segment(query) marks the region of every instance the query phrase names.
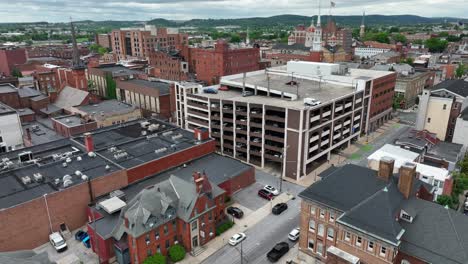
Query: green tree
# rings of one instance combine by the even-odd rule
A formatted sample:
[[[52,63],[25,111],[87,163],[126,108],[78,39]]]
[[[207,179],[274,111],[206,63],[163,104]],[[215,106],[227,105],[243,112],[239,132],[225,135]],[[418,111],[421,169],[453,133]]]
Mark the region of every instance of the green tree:
[[[422,45],[423,44],[423,40],[419,39],[412,41],[413,45],[414,44]]]
[[[456,77],[458,78],[462,78],[467,70],[468,68],[462,63],[460,63],[457,68],[455,74]]]
[[[432,52],[440,53],[444,51],[448,44],[449,43],[445,40],[442,40],[438,38],[431,38],[427,40],[426,40],[425,44],[431,53]]]
[[[18,78],[23,77],[22,73],[19,69],[15,68],[13,68],[11,74],[13,76]]]
[[[391,27],[389,30],[390,33],[400,32],[400,29],[397,27]]]
[[[401,59],[400,63],[403,63],[408,64],[412,66],[414,63],[414,58],[409,57],[405,59]]]
[[[442,196],[438,196],[437,201],[440,205],[447,206],[451,207],[449,208],[454,208],[456,203],[455,204],[452,196],[444,195],[440,195]]]
[[[400,34],[396,34],[392,36],[392,39],[396,42],[400,42],[404,44],[408,43],[407,42],[407,38],[404,35]]]
[[[166,264],[167,262],[167,261],[166,257],[159,253],[156,254],[147,258],[143,261],[143,264]]]
[[[233,43],[237,43],[241,42],[241,38],[240,37],[237,33],[233,33],[232,35],[231,33],[230,42]]]
[[[109,99],[115,99],[117,98],[116,89],[116,82],[113,78],[111,74],[106,74],[106,79],[105,77],[107,88],[107,94],[106,98]]]
[[[404,103],[404,96],[401,94],[396,94],[393,98],[393,109],[396,110],[401,108],[402,106],[403,101]]]
[[[448,32],[442,32],[438,34],[439,37],[444,38],[448,37],[449,36]]]
[[[172,262],[177,262],[182,260],[185,258],[186,252],[184,247],[178,244],[175,244],[169,248],[169,258],[170,258]]]
[[[386,32],[379,32],[375,33],[369,32],[371,33],[366,33],[365,40],[376,41],[382,43],[390,43],[390,41],[389,34]]]

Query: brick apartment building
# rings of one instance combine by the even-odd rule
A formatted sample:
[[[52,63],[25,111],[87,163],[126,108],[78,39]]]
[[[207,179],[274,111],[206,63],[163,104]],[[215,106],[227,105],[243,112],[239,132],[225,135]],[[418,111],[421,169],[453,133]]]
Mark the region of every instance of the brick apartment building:
[[[95,37],[95,43],[105,48],[112,48],[111,34],[96,34]]]
[[[301,212],[301,231],[299,243],[299,258],[308,263],[315,263],[319,260],[323,263],[359,263],[368,264],[401,263],[405,264],[412,263],[466,263],[468,259],[466,255],[467,241],[467,233],[468,223],[464,215],[435,203],[431,202],[433,187],[426,184],[416,178],[416,166],[410,162],[402,165],[397,175],[393,174],[394,159],[385,158],[380,161],[380,167],[378,172],[366,168],[348,164],[342,167],[332,168],[321,174],[322,180],[310,186],[299,195],[302,199]]]
[[[64,59],[68,60],[73,58],[73,47],[66,45],[55,45],[51,46],[39,46],[29,47],[26,49],[27,59],[40,58],[45,58],[50,57]],[[84,46],[78,46],[79,56],[87,56],[90,52],[88,48]]]
[[[224,211],[226,191],[210,182],[207,175],[203,175],[199,172],[193,172],[193,178],[185,179],[172,175],[167,179],[153,185],[149,185],[145,188],[133,189],[136,193],[129,197],[124,194],[129,193],[131,186],[122,196],[128,203],[117,197],[106,197],[98,204],[101,209],[91,206],[88,218],[93,219],[88,225],[88,230],[94,240],[98,234],[101,248],[93,247],[94,251],[100,255],[104,261],[115,259],[120,260],[129,259],[131,263],[141,263],[148,257],[158,253],[167,255],[169,247],[175,244],[180,244],[189,252],[200,250],[202,246],[215,237],[215,228],[217,224],[226,218]],[[109,212],[106,207],[106,203],[114,203],[118,199],[121,206],[120,213]],[[101,228],[106,224],[111,224],[110,228]],[[109,239],[101,239],[105,232]],[[145,217],[146,212],[150,217]],[[112,257],[109,253],[114,253]]]
[[[1,191],[0,202],[0,212],[1,232],[9,239],[0,241],[0,251],[31,249],[48,242],[48,235],[62,227],[74,230],[88,223],[88,205],[99,201],[113,191],[123,190],[130,198],[132,194],[128,188],[140,188],[136,193],[149,186],[168,179],[172,174],[182,177],[188,173],[192,176],[193,171],[205,171],[209,181],[214,185],[220,186],[229,194],[239,189],[247,187],[255,181],[254,168],[232,159],[214,154],[215,144],[213,140],[206,138],[207,133],[200,137],[158,120],[140,120],[96,130],[89,134],[82,135],[72,139],[64,139],[6,153],[1,155],[0,172]],[[222,174],[217,167],[209,166],[211,164],[222,165]],[[98,227],[97,233],[105,230]],[[97,241],[92,240],[93,248]]]
[[[149,25],[142,28],[123,28],[119,30],[113,30],[111,33],[111,40],[112,48],[117,60],[124,60],[133,58],[146,59],[149,57],[149,53],[154,50],[159,48],[168,49],[166,48],[188,45],[188,34],[179,33],[177,29],[173,28],[158,28]]]
[[[349,69],[348,71],[335,64],[300,62],[289,62],[286,68],[280,67],[254,72],[223,77],[219,86],[227,87],[227,91],[218,90],[217,94],[203,93],[203,87],[180,82],[174,86],[177,124],[189,130],[199,127],[209,128],[211,136],[216,139],[216,150],[221,153],[261,167],[267,165],[281,171],[283,176],[298,180],[312,171],[319,163],[329,160],[332,151],[345,147],[361,136],[376,129],[390,118],[392,98],[396,74],[389,72]],[[320,102],[316,105],[306,105],[304,100],[316,100]],[[244,97],[243,92],[252,94]]]
[[[174,49],[170,50],[164,50],[160,49],[160,50],[151,51],[149,54],[150,75],[160,79],[176,81],[187,81],[189,78],[189,67],[187,59],[182,55],[180,51]]]
[[[4,75],[7,76],[11,76],[11,74],[16,65],[20,65],[25,63],[27,60],[26,54],[26,50],[22,48],[12,47],[0,47],[0,76]]]
[[[168,82],[158,81],[153,81],[138,79],[133,79],[129,78],[127,79],[117,80],[117,86],[116,90],[117,96],[117,100],[125,102],[129,104],[140,108],[144,116],[148,116],[155,114],[161,118],[167,119],[171,118],[175,108],[172,101],[171,102],[170,88],[172,84]]]
[[[218,40],[216,43],[214,48],[190,48],[190,61],[189,65],[196,74],[198,80],[202,81],[210,85],[219,83],[222,76],[231,75],[246,72],[260,70],[260,52],[259,48],[231,48],[227,42],[223,40]]]
[[[58,91],[60,88],[59,76],[56,68],[41,68],[43,69],[36,70],[32,75],[34,79],[36,89],[37,89],[44,94],[48,95],[49,94]]]

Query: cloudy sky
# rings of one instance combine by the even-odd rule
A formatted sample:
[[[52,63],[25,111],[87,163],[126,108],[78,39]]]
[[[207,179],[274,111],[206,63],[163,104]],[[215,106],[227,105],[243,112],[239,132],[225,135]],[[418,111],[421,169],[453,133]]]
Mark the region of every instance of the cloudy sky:
[[[94,20],[148,20],[154,18],[163,18],[177,20],[185,20],[195,18],[237,18],[241,17],[268,16],[286,14],[313,15],[317,13],[317,0],[207,0],[201,1],[191,0],[51,0],[0,0],[0,22],[23,22],[42,21],[57,22],[68,21],[71,16],[75,20],[89,19]],[[468,18],[468,0],[332,0],[337,4],[333,12],[337,15],[354,15],[361,14],[364,9],[367,14],[381,14],[385,15],[404,14],[411,14],[430,17],[441,17],[446,16]],[[329,6],[330,1],[322,0],[322,6]],[[329,12],[325,9],[324,14]]]

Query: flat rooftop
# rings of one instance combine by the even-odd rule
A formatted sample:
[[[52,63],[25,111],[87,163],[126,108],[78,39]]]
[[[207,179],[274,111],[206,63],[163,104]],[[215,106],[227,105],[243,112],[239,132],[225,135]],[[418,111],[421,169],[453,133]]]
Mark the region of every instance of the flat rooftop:
[[[0,115],[4,115],[13,113],[17,113],[16,112],[14,109],[7,105],[0,102]]]
[[[12,85],[8,83],[2,83],[4,84],[0,84],[0,93],[14,93],[18,92],[16,88]]]
[[[42,196],[47,193],[52,193],[83,182],[88,178],[93,179],[120,170],[118,166],[107,161],[99,156],[91,157],[84,152],[77,144],[68,139],[64,139],[47,144],[32,147],[10,152],[0,156],[0,208],[7,208]],[[19,156],[27,151],[30,151],[32,160],[20,162]],[[34,175],[41,174],[41,179],[35,180]],[[25,182],[23,177],[29,177],[29,181]],[[85,179],[82,175],[86,175]]]
[[[126,80],[125,82],[140,86],[146,87],[159,90],[159,94],[162,95],[166,95],[170,93],[170,84],[165,82],[157,81],[151,81],[139,79],[132,79],[130,80]]]
[[[33,145],[38,145],[50,142],[59,140],[64,138],[64,137],[56,133],[56,131],[38,121],[34,121],[26,124],[23,124],[23,135],[26,135],[26,129],[29,128],[30,130],[31,136],[31,140]]]
[[[126,168],[132,168],[141,164],[167,156],[177,152],[201,144],[194,137],[193,133],[156,119],[147,120],[154,127],[153,131],[142,128],[140,123],[146,120],[137,120],[92,131],[92,134],[96,152],[102,155],[108,159]],[[84,139],[82,134],[74,139],[84,145]]]
[[[61,116],[52,118],[57,122],[65,126],[70,127],[78,126],[83,124],[83,120],[78,116],[74,115],[69,115],[65,116]]]
[[[89,115],[96,114],[96,117],[98,120],[101,115],[107,116],[111,116],[125,114],[132,112],[137,108],[132,105],[121,102],[117,100],[105,100],[97,104],[95,104],[75,107],[83,112],[87,113]]]
[[[105,66],[96,67],[99,69],[105,72],[113,73],[112,74],[112,76],[115,77],[126,76],[136,74],[144,74],[144,72],[133,70],[120,65],[115,65],[109,66],[103,65]]]

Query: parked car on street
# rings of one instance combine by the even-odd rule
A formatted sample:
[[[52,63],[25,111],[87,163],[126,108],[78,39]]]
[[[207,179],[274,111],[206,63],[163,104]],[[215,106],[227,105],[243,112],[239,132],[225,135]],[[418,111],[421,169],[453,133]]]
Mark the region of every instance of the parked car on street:
[[[78,230],[75,234],[75,240],[80,241],[81,241],[87,236],[88,236],[87,232],[86,232],[82,230]]]
[[[300,232],[300,228],[299,227],[294,229],[288,234],[288,239],[295,242],[296,241],[299,239]]]
[[[258,191],[258,195],[263,198],[268,200],[272,200],[274,196],[271,192],[270,192],[266,190],[262,189]]]
[[[267,258],[272,262],[276,262],[289,251],[289,244],[286,242],[280,242],[275,245],[272,250],[270,250],[267,254]]]
[[[203,89],[203,92],[209,94],[217,94],[218,92],[218,90],[214,88],[207,88]]]
[[[272,209],[272,213],[275,215],[278,215],[282,213],[283,211],[287,210],[288,207],[286,203],[280,203],[276,204]]]
[[[235,246],[245,239],[246,237],[247,236],[243,233],[238,233],[234,235],[229,239],[229,244],[233,246]]]
[[[279,190],[274,187],[269,185],[265,185],[264,188],[264,189],[268,191],[274,195],[276,196],[280,194]]]
[[[244,213],[243,212],[240,208],[236,207],[229,206],[231,207],[228,207],[226,211],[227,211],[227,214],[231,215],[239,219],[243,217]]]
[[[55,232],[49,235],[49,240],[51,244],[55,249],[58,252],[62,252],[66,250],[67,249],[67,245],[64,238],[57,232]]]

